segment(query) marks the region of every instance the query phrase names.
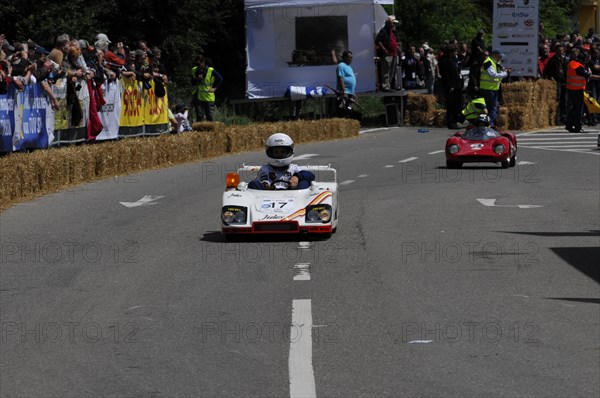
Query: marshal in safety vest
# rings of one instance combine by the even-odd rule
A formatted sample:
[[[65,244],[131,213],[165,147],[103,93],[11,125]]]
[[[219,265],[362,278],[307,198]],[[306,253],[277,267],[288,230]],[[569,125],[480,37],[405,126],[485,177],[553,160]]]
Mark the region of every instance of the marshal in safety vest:
[[[586,80],[584,76],[577,75],[576,72],[577,69],[584,66],[576,60],[572,60],[568,65],[567,69],[566,88],[568,90],[586,90]]]
[[[487,71],[484,65],[491,61],[493,66],[496,73],[499,73],[499,68],[497,62],[493,58],[488,56],[484,61],[482,65],[481,71],[480,84],[480,89],[487,90],[491,90],[498,91],[500,87],[501,78],[493,78]]]
[[[462,114],[467,120],[472,121],[476,120],[479,115],[484,112],[482,111],[487,108],[484,97],[480,97],[482,98],[477,98],[468,103],[466,107],[462,110]]]
[[[215,93],[208,90],[213,87],[215,79],[213,73],[214,68],[208,67],[205,74],[204,78],[196,88],[194,89],[194,93],[199,101],[206,102],[215,102]],[[193,77],[196,77],[196,73],[198,66],[192,67],[192,73]]]

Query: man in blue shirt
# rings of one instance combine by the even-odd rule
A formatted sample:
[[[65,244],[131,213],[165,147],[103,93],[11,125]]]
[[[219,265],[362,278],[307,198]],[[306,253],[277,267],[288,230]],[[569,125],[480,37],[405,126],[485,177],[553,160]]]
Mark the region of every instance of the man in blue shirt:
[[[356,78],[352,68],[350,65],[352,61],[353,55],[351,51],[345,50],[342,54],[342,60],[338,65],[336,69],[336,73],[337,89],[344,94],[339,98],[341,101],[338,108],[344,113],[349,116],[352,111],[352,104],[354,103],[355,95],[354,95],[356,83]]]

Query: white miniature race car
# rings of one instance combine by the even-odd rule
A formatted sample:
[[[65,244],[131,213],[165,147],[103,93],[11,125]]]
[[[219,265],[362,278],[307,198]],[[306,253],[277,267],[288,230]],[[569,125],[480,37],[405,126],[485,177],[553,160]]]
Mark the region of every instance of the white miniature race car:
[[[248,189],[248,182],[240,181],[240,174],[252,181],[261,167],[244,165],[237,173],[227,173],[226,190],[223,194],[221,217],[222,227],[222,233],[225,239],[242,234],[309,234],[328,238],[336,231],[338,220],[338,187],[336,170],[329,166],[303,166],[303,170],[308,170],[314,173],[316,178],[308,189],[291,190],[287,189],[269,190]],[[321,180],[331,180],[325,182]]]

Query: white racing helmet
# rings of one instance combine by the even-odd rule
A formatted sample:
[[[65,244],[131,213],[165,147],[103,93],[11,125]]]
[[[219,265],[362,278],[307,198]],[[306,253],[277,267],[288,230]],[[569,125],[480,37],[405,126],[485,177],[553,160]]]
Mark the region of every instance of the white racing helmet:
[[[276,167],[284,167],[290,165],[293,159],[294,148],[294,142],[288,135],[281,133],[277,133],[272,135],[267,139],[265,147],[267,156],[268,156],[270,165]]]

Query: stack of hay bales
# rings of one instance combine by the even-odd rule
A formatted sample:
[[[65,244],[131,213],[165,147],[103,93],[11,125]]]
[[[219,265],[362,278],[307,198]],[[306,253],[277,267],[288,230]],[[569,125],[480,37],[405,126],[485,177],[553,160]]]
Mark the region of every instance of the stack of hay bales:
[[[0,157],[0,209],[6,208],[13,203],[82,183],[109,177],[128,174],[142,170],[163,167],[181,163],[197,161],[230,153],[257,150],[263,148],[266,137],[277,132],[284,132],[290,135],[297,143],[353,137],[358,135],[360,125],[358,121],[346,119],[327,119],[318,121],[301,121],[281,123],[268,123],[226,127],[222,124],[194,124],[193,127],[203,128],[205,131],[195,131],[175,135],[165,134],[157,137],[131,138],[110,142],[88,145],[54,148],[27,153],[15,153]]]
[[[436,99],[434,95],[430,94],[417,94],[409,92],[407,95],[406,104],[407,115],[405,123],[416,126],[425,126],[436,125],[440,117],[439,113],[436,109]],[[445,112],[444,114],[444,125],[445,123]]]
[[[434,112],[435,116],[432,125],[438,127],[445,127],[446,125],[446,113],[445,109],[436,109]]]
[[[197,122],[193,123],[192,128],[195,131],[208,131],[212,132],[220,130],[222,130],[225,128],[225,124],[221,122],[215,121],[211,122],[205,121],[200,121],[202,122]]]
[[[548,127],[556,124],[556,119],[558,103],[556,96],[556,87],[555,82],[548,80],[538,80],[536,81],[530,81],[507,83],[502,85],[504,103],[506,118],[499,118],[498,123],[499,126],[511,130],[530,130]]]
[[[558,103],[556,97],[556,87],[555,82],[548,80],[529,81],[506,83],[502,83],[502,92],[504,104],[499,110],[496,124],[500,129],[517,130],[531,130],[556,125],[558,109]],[[444,127],[446,123],[446,112],[442,109],[436,109],[435,96],[428,94],[415,94],[409,92],[407,98],[407,112],[406,123],[415,126],[432,126]]]

